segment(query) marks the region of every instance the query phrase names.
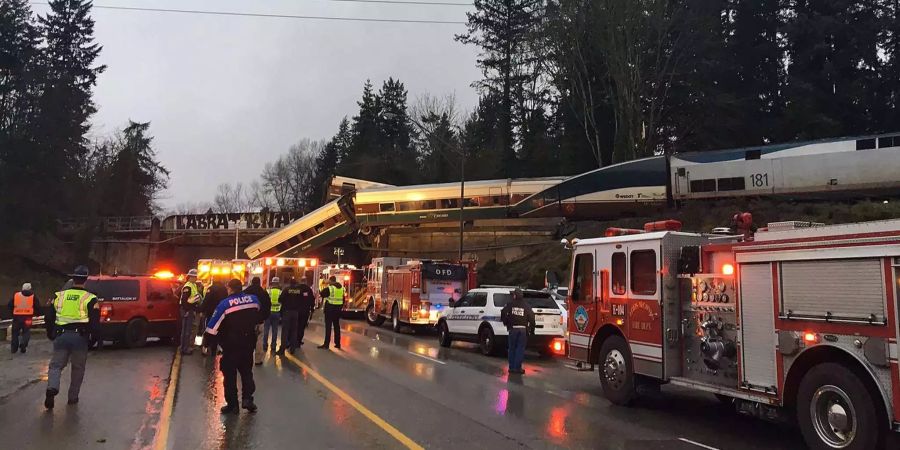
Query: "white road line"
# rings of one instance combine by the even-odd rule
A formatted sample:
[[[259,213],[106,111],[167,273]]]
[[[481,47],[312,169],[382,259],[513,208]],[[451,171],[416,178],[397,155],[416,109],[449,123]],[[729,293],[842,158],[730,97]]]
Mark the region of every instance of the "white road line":
[[[447,363],[424,355],[423,355],[410,351],[408,351],[409,354],[423,358],[431,361],[434,362],[444,365]]]
[[[720,450],[715,447],[710,446],[694,441],[684,438],[678,438],[678,440],[703,448],[710,450]]]

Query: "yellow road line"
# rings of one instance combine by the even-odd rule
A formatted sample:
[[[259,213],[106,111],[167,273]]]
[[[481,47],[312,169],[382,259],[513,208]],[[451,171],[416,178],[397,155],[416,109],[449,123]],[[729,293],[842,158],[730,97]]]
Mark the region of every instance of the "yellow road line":
[[[170,425],[170,418],[173,411],[175,394],[177,389],[181,360],[181,352],[176,349],[175,357],[171,368],[169,380],[164,401],[160,413],[160,419],[156,435],[152,446],[153,450],[165,450],[167,446],[168,437]]]
[[[299,360],[287,352],[285,356],[288,360],[307,372],[320,383],[353,407],[393,437],[407,448],[415,450],[424,450],[424,448],[412,440],[393,426],[370,410],[355,400],[348,394],[333,384],[320,374],[304,363]]]

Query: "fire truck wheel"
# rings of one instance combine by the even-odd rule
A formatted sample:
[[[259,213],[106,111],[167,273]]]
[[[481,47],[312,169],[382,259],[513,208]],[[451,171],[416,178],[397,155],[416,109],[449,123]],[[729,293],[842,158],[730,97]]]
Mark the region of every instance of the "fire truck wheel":
[[[865,449],[878,448],[879,442],[883,442],[886,434],[884,420],[875,405],[875,401],[862,380],[852,371],[843,365],[835,363],[825,363],[813,367],[803,378],[798,390],[796,408],[798,422],[805,441],[812,449]]]
[[[601,347],[599,365],[599,375],[605,398],[617,405],[628,405],[636,398],[635,379],[632,364],[632,357],[626,341],[621,336],[611,336],[606,339]]]
[[[484,326],[479,330],[478,337],[479,348],[484,355],[493,356],[498,353],[498,347],[496,340],[495,334],[490,326]]]
[[[391,327],[394,332],[400,332],[401,327],[401,323],[399,319],[399,310],[398,305],[395,304],[392,308],[391,319]]]
[[[440,346],[445,347],[450,347],[452,343],[452,339],[446,322],[442,321],[438,327],[439,331],[439,342]]]
[[[384,317],[377,313],[374,308],[374,303],[370,302],[366,310],[366,320],[369,325],[378,326],[382,325],[384,321]]]
[[[146,320],[138,318],[136,319],[131,319],[127,324],[125,328],[124,337],[123,341],[126,347],[131,348],[137,348],[142,347],[146,344],[148,335],[148,324]]]

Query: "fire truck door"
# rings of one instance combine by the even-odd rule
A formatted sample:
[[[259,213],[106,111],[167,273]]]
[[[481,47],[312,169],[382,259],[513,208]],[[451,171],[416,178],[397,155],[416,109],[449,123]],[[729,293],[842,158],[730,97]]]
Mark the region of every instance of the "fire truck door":
[[[624,332],[628,339],[635,363],[635,372],[662,378],[663,339],[662,318],[660,303],[660,241],[656,240],[633,242],[613,256],[612,275],[614,287],[618,279],[618,293],[626,292]],[[627,281],[623,282],[624,277],[621,273],[623,269],[627,274]],[[627,257],[623,262],[622,253],[626,253]]]
[[[766,391],[775,390],[777,386],[776,369],[776,338],[774,320],[774,301],[772,268],[770,263],[755,263],[753,264],[742,264],[739,271],[740,277],[739,308],[741,331],[740,361],[742,378],[741,383],[753,389]]]
[[[568,308],[568,321],[570,357],[577,360],[585,361],[589,360],[591,343],[593,335],[598,326],[598,286],[603,286],[603,281],[598,281],[598,273],[595,262],[596,258],[594,249],[587,249],[577,252],[574,256],[569,303]]]

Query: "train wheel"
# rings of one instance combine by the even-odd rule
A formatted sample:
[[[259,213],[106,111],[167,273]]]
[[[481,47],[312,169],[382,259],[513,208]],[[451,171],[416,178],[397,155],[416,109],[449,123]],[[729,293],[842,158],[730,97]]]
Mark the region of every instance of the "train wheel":
[[[600,368],[599,373],[604,395],[611,402],[618,405],[629,405],[636,398],[635,379],[632,364],[632,358],[627,344],[621,336],[611,336],[604,341],[600,354]]]
[[[881,400],[873,397],[862,380],[852,371],[843,365],[834,363],[825,363],[814,367],[804,376],[799,387],[796,406],[797,420],[806,443],[812,449],[869,449],[878,447],[879,442],[883,442],[886,436],[886,422],[875,405],[875,401]]]

